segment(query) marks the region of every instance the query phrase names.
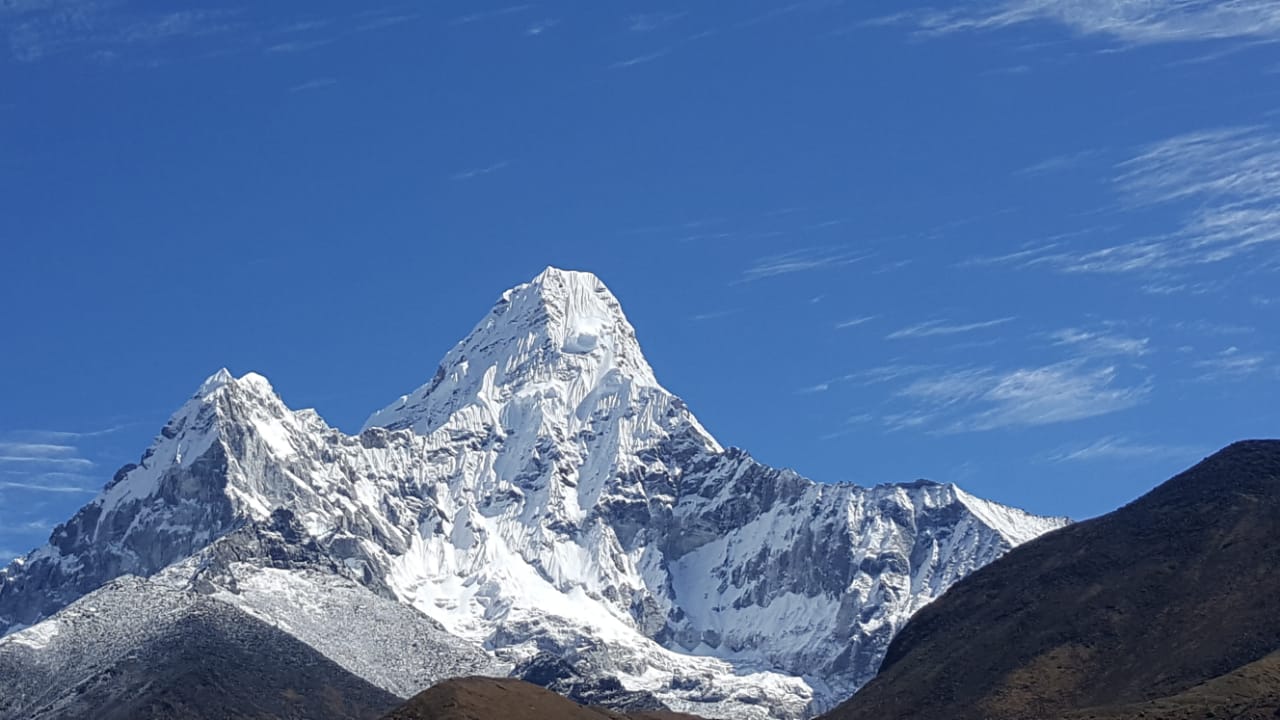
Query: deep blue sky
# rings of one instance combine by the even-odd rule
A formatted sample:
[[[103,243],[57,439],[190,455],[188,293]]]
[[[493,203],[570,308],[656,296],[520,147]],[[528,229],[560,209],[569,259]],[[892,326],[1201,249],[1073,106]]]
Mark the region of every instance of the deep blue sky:
[[[480,319],[502,291],[551,265],[597,272],[622,300],[660,379],[684,398],[718,439],[821,480],[872,483],[930,477],[1039,512],[1085,517],[1111,510],[1232,439],[1277,435],[1277,314],[1280,304],[1280,5],[1261,1],[1143,0],[916,5],[842,2],[538,3],[210,3],[195,11],[135,0],[16,0],[0,5],[0,248],[0,556],[26,552],[146,446],[170,413],[216,368],[265,373],[293,408],[315,406],[330,423],[354,431],[371,412],[431,377],[438,359]]]

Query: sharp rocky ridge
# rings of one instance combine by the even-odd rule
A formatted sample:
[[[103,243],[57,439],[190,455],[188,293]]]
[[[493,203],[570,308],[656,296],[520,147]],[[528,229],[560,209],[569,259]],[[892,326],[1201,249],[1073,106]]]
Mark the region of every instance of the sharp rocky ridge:
[[[374,414],[356,436],[330,427],[312,410],[291,411],[262,376],[216,373],[175,413],[137,465],[124,466],[93,501],[53,531],[50,542],[0,572],[0,645],[54,647],[41,639],[57,632],[60,611],[86,596],[131,575],[151,579],[128,587],[140,603],[154,582],[221,600],[286,630],[374,685],[404,697],[448,675],[509,671],[546,652],[563,659],[582,677],[616,678],[627,691],[646,693],[672,709],[713,717],[799,718],[830,707],[874,676],[891,638],[910,616],[960,579],[1017,545],[1066,523],[972,497],[955,486],[922,481],[870,487],[815,482],[720,445],[681,401],[658,383],[617,300],[594,274],[551,269],[505,293],[481,323],[447,355],[429,382]],[[456,653],[429,667],[384,662],[397,637]],[[343,626],[355,607],[378,609],[377,643]],[[340,608],[324,598],[359,596]]]

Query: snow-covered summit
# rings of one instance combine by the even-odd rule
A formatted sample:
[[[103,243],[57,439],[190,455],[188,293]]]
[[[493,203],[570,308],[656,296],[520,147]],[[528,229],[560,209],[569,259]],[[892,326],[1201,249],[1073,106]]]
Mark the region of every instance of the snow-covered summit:
[[[464,407],[474,406],[475,422],[501,429],[500,406],[513,401],[536,403],[546,411],[566,416],[580,411],[593,394],[615,392],[622,387],[659,388],[655,375],[642,354],[635,332],[616,298],[594,274],[549,267],[532,280],[505,292],[484,319],[441,362],[432,380],[371,416],[364,427],[408,428],[428,436]]]
[[[628,690],[648,691],[674,708],[712,717],[799,719],[830,705],[871,677],[893,635],[911,615],[963,577],[1019,543],[1064,524],[975,498],[950,485],[911,483],[865,487],[823,484],[761,464],[743,450],[721,448],[681,400],[659,385],[616,298],[590,273],[550,270],[507,292],[472,332],[446,355],[432,381],[377,413],[357,436],[331,428],[312,410],[291,411],[263,376],[218,371],[175,413],[138,464],[124,467],[100,495],[54,531],[48,544],[0,574],[0,635],[40,621],[122,574],[151,577],[186,562],[207,591],[244,597],[258,570],[340,577],[430,619],[444,631],[513,664],[548,650],[594,675],[618,678]],[[241,568],[219,581],[203,568],[206,557]],[[335,658],[345,666],[366,666],[365,660]]]

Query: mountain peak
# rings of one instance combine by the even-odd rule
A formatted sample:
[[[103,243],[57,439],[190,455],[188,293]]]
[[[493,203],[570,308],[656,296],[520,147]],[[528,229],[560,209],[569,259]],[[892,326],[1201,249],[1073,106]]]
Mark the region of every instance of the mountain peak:
[[[203,397],[226,385],[234,380],[234,376],[227,368],[223,367],[203,381],[193,397]]]
[[[249,372],[237,378],[225,367],[206,378],[192,397],[192,399],[206,399],[219,390],[225,387],[230,386],[249,391],[260,396],[270,398],[276,397],[275,391],[268,379],[261,374]]]
[[[478,404],[497,414],[499,406],[514,397],[531,395],[559,400],[564,409],[573,411],[583,398],[604,386],[626,381],[641,387],[660,387],[643,355],[634,330],[617,299],[595,274],[549,267],[530,281],[508,290],[469,335],[446,355],[432,380],[371,417],[365,427],[412,428],[426,435],[463,407]]]
[[[595,274],[588,271],[568,270],[552,266],[548,266],[531,280],[529,284],[546,287],[563,286],[577,284],[593,289],[603,287],[603,283]]]
[[[583,271],[569,271],[549,266],[531,281],[506,292],[487,318],[471,334],[489,336],[493,330],[525,330],[536,333],[544,333],[559,344],[562,351],[577,354],[587,354],[605,340],[620,350],[623,344],[631,345],[638,355],[634,330],[625,316],[618,300],[595,274]]]

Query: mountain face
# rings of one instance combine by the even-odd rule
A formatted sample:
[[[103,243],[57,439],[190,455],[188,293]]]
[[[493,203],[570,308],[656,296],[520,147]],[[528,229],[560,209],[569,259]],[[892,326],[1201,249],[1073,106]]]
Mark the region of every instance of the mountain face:
[[[444,676],[470,674],[486,662],[504,673],[544,652],[570,663],[577,678],[616,678],[627,692],[647,693],[673,710],[733,718],[796,718],[830,706],[871,678],[896,630],[953,583],[1023,542],[1065,524],[975,498],[952,486],[927,482],[871,487],[822,484],[758,463],[744,451],[720,446],[679,399],[658,384],[615,297],[591,274],[551,269],[507,293],[467,338],[446,355],[431,381],[376,413],[357,436],[331,428],[312,410],[289,410],[261,375],[214,374],[175,415],[137,465],[125,466],[98,497],[53,532],[50,542],[0,573],[0,634],[38,623],[116,577],[156,577],[234,605],[287,631],[384,690],[406,697]],[[348,616],[323,606],[339,586],[357,617],[369,606],[386,613],[378,643],[333,641]],[[457,668],[385,665],[391,642],[420,637],[420,648],[449,649]]]
[[[1280,441],[1253,441],[1234,444],[1119,510],[1031,541],[962,581],[911,620],[889,647],[880,675],[827,717],[831,720],[894,720],[900,718],[1106,720],[1234,718],[1280,718],[1280,573]]]

